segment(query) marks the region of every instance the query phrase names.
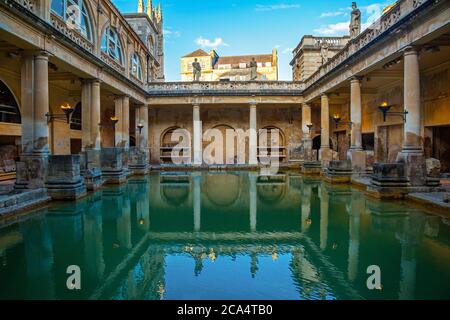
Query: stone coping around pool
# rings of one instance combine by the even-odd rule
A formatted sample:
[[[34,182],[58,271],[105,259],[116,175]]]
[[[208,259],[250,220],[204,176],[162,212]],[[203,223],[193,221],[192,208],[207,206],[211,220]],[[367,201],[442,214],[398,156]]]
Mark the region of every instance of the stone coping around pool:
[[[424,209],[433,210],[438,212],[446,217],[450,217],[450,204],[443,201],[448,192],[432,192],[430,193],[413,193],[409,194],[406,198],[413,201],[417,205],[418,205]]]
[[[8,194],[0,195],[0,219],[5,215],[7,215],[34,208],[44,204],[50,201],[51,199],[44,188],[39,189],[27,190],[16,190],[12,191]]]

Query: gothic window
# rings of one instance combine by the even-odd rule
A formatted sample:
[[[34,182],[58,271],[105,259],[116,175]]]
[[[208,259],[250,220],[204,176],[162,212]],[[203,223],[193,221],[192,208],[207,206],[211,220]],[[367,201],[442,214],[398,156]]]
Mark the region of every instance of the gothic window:
[[[92,33],[91,29],[89,16],[85,5],[83,0],[52,0],[51,4],[51,8],[52,12],[61,17],[65,21],[72,27],[80,33],[87,39],[92,42]]]
[[[134,53],[131,57],[131,74],[137,79],[141,81],[143,80],[142,72],[142,68],[141,61],[137,53]]]
[[[123,63],[123,56],[121,43],[118,35],[114,28],[108,26],[105,30],[102,40],[101,49],[102,51],[118,62],[122,65]]]

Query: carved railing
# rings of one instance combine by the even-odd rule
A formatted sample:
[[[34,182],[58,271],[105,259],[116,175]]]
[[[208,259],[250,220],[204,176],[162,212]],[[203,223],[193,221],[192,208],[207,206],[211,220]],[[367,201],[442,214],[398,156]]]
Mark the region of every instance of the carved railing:
[[[30,11],[35,12],[36,8],[36,1],[34,0],[14,0],[15,2],[19,4],[25,8]]]
[[[72,28],[69,28],[68,24],[62,19],[60,17],[53,13],[51,13],[51,22],[54,27],[59,31],[86,50],[93,54],[94,50],[94,45],[88,40],[80,33],[76,30]]]
[[[234,95],[238,94],[247,95],[298,95],[303,92],[304,86],[302,82],[280,81],[249,81],[251,82],[244,81],[234,82],[228,81],[226,82],[173,82],[151,83],[148,86],[148,92],[153,95],[166,96],[172,96],[189,94],[194,95],[224,94],[225,95],[230,94]]]
[[[125,72],[125,67],[124,67],[106,53],[102,51],[101,54],[101,60],[114,69],[120,72],[121,73]]]
[[[323,65],[305,81],[305,87],[308,88],[314,84],[323,77],[339,66],[353,55],[364,48],[383,35],[389,33],[391,27],[392,27],[403,18],[410,14],[426,2],[435,1],[433,0],[399,0],[390,10],[385,13],[375,22],[357,37],[353,39],[339,52],[325,64]]]

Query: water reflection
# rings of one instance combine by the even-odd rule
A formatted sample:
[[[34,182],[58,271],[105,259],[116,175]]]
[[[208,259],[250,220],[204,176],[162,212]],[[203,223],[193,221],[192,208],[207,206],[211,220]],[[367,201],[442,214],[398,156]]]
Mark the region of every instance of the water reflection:
[[[448,298],[450,293],[450,233],[448,220],[428,215],[402,203],[380,202],[366,198],[359,191],[346,187],[334,187],[294,173],[288,173],[269,178],[253,173],[179,173],[154,174],[142,179],[132,179],[125,186],[107,188],[74,204],[54,204],[35,213],[30,219],[0,229],[0,298],[51,299],[216,299],[407,299]],[[70,265],[79,265],[82,271],[82,291],[69,291],[66,287],[66,268]],[[367,290],[367,269],[370,265],[381,266],[383,290]]]

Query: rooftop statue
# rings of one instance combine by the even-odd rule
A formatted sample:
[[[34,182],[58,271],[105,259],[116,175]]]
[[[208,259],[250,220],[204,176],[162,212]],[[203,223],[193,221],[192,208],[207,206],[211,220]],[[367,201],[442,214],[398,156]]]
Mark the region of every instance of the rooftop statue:
[[[197,58],[196,57],[193,63],[192,62],[193,72],[193,81],[195,82],[199,82],[201,77],[201,73],[202,67],[201,69],[201,64],[199,63]]]
[[[251,61],[249,67],[250,65],[250,80],[252,80],[252,81],[257,79],[257,63],[254,57],[253,57]]]
[[[351,39],[352,39],[358,36],[361,32],[361,12],[357,7],[357,6],[356,2],[353,2],[352,5],[351,19],[350,26],[350,35]]]

